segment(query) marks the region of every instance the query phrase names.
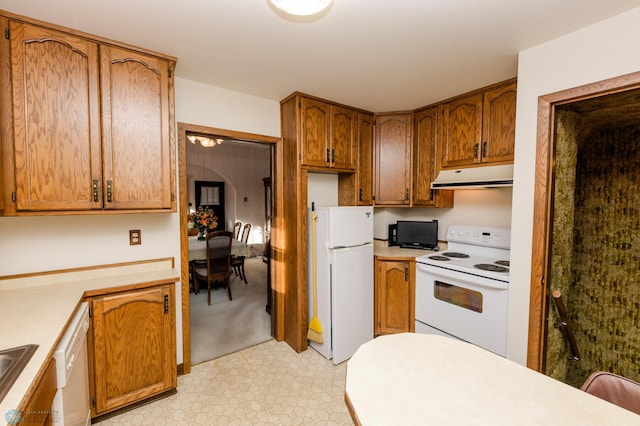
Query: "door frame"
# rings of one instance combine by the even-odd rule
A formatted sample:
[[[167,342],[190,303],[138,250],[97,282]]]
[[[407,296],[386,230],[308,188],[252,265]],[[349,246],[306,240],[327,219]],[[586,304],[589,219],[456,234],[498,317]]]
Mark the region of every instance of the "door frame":
[[[182,333],[183,365],[182,372],[187,375],[191,370],[191,344],[188,251],[187,218],[188,213],[187,188],[187,163],[186,153],[187,133],[194,133],[218,136],[223,138],[272,145],[271,161],[272,193],[272,218],[271,241],[272,250],[271,262],[272,304],[271,317],[272,335],[279,341],[283,340],[284,308],[281,287],[278,281],[282,275],[281,256],[277,253],[282,253],[280,229],[282,225],[281,220],[283,204],[283,199],[280,188],[282,187],[282,147],[281,138],[178,122],[178,158],[179,190],[180,240],[181,287],[182,309]]]
[[[546,318],[549,306],[548,290],[547,286],[550,263],[550,250],[552,241],[553,199],[553,190],[555,178],[555,107],[584,100],[640,88],[640,71],[541,96],[538,99],[537,137],[533,216],[532,248],[527,359],[527,367],[542,373],[545,368],[546,332]]]

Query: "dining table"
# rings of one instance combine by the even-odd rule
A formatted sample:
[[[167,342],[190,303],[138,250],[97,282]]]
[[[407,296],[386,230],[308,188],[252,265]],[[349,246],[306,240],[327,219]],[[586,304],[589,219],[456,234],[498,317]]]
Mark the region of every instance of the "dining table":
[[[557,380],[469,343],[438,335],[409,333],[380,336],[360,346],[347,364],[345,401],[355,424],[364,425],[497,425],[640,425],[639,415]]]
[[[188,236],[188,258],[189,262],[196,260],[206,260],[206,240],[198,240],[198,236]],[[231,255],[236,256],[249,257],[251,254],[251,247],[247,243],[234,239],[232,240]]]

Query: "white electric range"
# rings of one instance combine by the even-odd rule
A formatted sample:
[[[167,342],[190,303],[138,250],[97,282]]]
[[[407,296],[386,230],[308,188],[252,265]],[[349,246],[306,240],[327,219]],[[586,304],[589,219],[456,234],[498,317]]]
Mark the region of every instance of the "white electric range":
[[[416,302],[415,311],[416,323],[415,332],[420,333],[440,334],[460,339],[477,345],[502,356],[506,356],[507,310],[509,281],[510,229],[459,225],[449,225],[447,232],[447,251],[416,257]]]

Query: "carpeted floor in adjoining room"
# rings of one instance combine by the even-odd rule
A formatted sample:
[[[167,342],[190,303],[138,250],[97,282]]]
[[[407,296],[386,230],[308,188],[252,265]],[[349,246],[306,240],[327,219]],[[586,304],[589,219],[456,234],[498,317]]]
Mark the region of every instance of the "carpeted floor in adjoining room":
[[[245,259],[245,269],[248,285],[232,272],[231,283],[231,289],[233,300],[229,301],[227,290],[222,288],[211,291],[212,305],[207,305],[207,292],[206,288],[200,290],[198,295],[190,293],[191,339],[191,360],[193,365],[220,357],[271,339],[271,318],[265,308],[267,301],[267,267],[260,257]]]

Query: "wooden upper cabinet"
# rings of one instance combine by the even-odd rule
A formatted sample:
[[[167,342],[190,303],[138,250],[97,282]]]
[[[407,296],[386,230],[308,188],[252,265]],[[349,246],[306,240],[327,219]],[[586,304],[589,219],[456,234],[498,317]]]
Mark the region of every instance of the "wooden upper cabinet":
[[[374,146],[373,139],[374,118],[372,114],[358,113],[358,166],[357,171],[358,205],[373,205],[373,152]]]
[[[479,154],[482,128],[482,114],[483,98],[481,93],[459,98],[444,104],[443,111],[442,153],[442,168],[453,168],[481,162]]]
[[[480,91],[454,99],[443,105],[442,135],[439,145],[441,149],[441,167],[446,169],[471,166],[479,164],[504,164],[513,163],[515,134],[516,86],[515,80],[498,84]]]
[[[302,137],[301,142],[302,164],[308,166],[329,167],[331,158],[329,136],[330,138],[330,105],[324,102],[304,97],[301,100],[301,109]]]
[[[344,169],[355,170],[357,153],[356,148],[357,115],[354,110],[314,99],[301,97],[301,108],[302,136],[301,142],[302,164],[311,167]]]
[[[110,46],[102,46],[100,53],[103,125],[104,183],[103,191],[106,209],[128,209],[171,208],[171,174],[169,130],[169,60]]]
[[[102,170],[100,129],[98,47],[96,43],[71,35],[19,22],[10,22],[11,44],[11,74],[13,102],[15,185],[16,210],[81,210],[102,207],[102,199],[94,195],[93,181],[102,182]]]
[[[437,151],[438,129],[438,119],[441,115],[442,106],[435,106],[415,112],[414,123],[414,168],[412,204],[416,206],[435,207],[453,207],[453,192],[445,190],[431,190],[431,183],[436,177],[438,170]]]
[[[2,135],[2,170],[4,215],[102,212],[106,210],[149,211],[175,211],[175,149],[173,135],[173,81],[171,75],[176,59],[135,50],[53,26],[49,27],[27,20],[9,18],[0,15],[0,19],[9,37],[1,42],[0,80],[11,96],[0,102],[0,131]]]
[[[487,91],[484,95],[483,116],[483,143],[481,151],[482,163],[512,163],[514,159],[515,125],[516,109],[516,96],[517,92],[516,83],[513,83],[506,86]]]
[[[334,105],[331,105],[330,111],[331,113],[331,136],[330,140],[331,160],[331,167],[354,170],[356,169],[357,147],[356,141],[357,127],[357,114],[354,110]]]
[[[412,113],[390,113],[388,114],[376,114],[375,119],[375,205],[410,205],[411,179],[412,121]]]

